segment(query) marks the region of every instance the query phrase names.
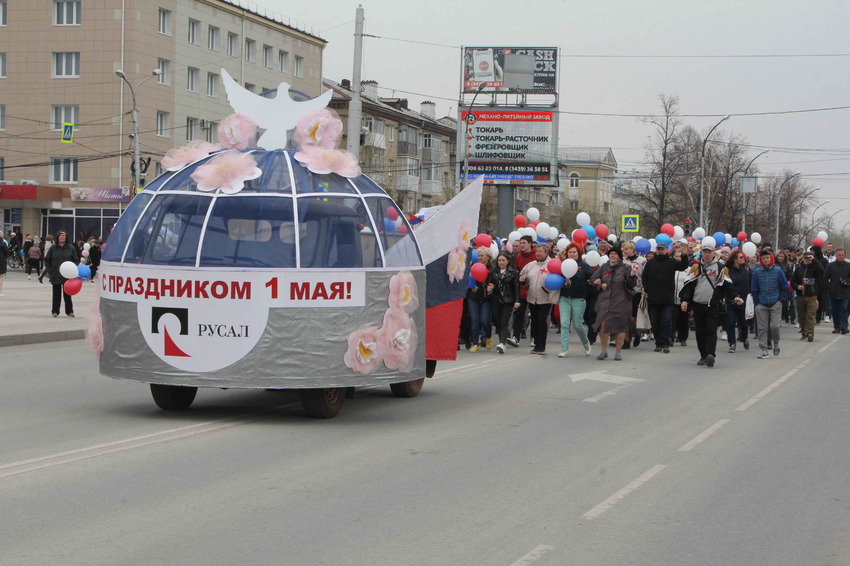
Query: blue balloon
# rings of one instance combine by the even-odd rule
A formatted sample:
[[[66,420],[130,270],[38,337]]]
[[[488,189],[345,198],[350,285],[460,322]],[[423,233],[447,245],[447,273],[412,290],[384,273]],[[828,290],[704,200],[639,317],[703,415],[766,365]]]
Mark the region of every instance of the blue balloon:
[[[561,275],[552,273],[548,275],[545,280],[544,285],[548,290],[553,291],[560,289],[565,283],[565,278]]]
[[[91,270],[89,266],[85,265],[77,265],[78,273],[78,278],[85,280],[91,278]]]
[[[726,242],[725,234],[721,232],[716,232],[716,233],[712,235],[716,242],[717,246],[723,246]]]
[[[471,289],[475,287],[476,286],[476,282],[474,278],[470,275],[468,275],[468,289]]]
[[[547,241],[547,239],[539,236],[537,238],[537,242],[540,243],[548,242]]]
[[[393,233],[396,231],[396,227],[394,221],[389,219],[390,218],[384,218],[384,228],[386,233]]]
[[[587,234],[589,240],[592,240],[596,238],[596,232],[594,227],[590,225],[584,225],[586,226],[582,226],[582,228]]]
[[[661,233],[656,236],[656,242],[659,243],[666,245],[672,243],[672,239],[669,235],[662,233]]]
[[[733,237],[731,241],[731,243],[732,247],[736,247],[738,246],[740,242],[739,241],[736,237]]]
[[[646,238],[642,238],[635,243],[635,249],[639,254],[644,255],[648,253],[651,248],[651,244]]]
[[[471,261],[473,264],[478,263],[478,253],[476,249],[472,249],[471,256]]]

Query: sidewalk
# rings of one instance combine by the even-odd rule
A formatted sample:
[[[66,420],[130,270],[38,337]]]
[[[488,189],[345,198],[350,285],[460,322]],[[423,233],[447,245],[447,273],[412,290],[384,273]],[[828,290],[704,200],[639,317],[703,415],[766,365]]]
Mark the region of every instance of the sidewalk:
[[[9,269],[6,275],[0,299],[0,347],[6,346],[50,342],[64,340],[75,340],[84,338],[87,321],[92,306],[97,296],[97,283],[84,282],[82,289],[73,299],[75,318],[65,316],[63,303],[58,319],[51,316],[52,288],[47,277],[41,285],[34,271],[29,281],[24,271]]]

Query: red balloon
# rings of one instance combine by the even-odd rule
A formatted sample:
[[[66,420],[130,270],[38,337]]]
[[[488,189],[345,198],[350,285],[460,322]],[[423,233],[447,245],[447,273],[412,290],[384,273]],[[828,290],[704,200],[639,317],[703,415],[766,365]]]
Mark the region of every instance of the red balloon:
[[[408,229],[406,225],[402,224],[402,225],[398,227],[397,231],[402,234],[406,234],[408,233]]]
[[[823,240],[820,238],[817,237],[812,240],[812,245],[816,245],[822,248],[823,248],[824,244]]]
[[[399,214],[398,210],[394,207],[390,206],[392,207],[388,207],[385,211],[385,216],[389,219],[393,221],[397,220],[399,218]]]
[[[660,232],[672,237],[674,235],[675,231],[674,227],[670,224],[668,223],[664,223],[660,228]]]
[[[471,268],[471,275],[475,281],[479,282],[483,282],[487,279],[489,272],[486,265],[482,263],[475,263]]]
[[[597,237],[603,239],[607,239],[609,232],[609,228],[604,224],[599,224],[595,227],[596,235]]]
[[[519,215],[515,216],[514,222],[517,227],[525,227],[527,223],[527,219],[522,215]]]
[[[688,237],[687,240],[689,242],[696,242],[695,238],[692,237]]]
[[[580,244],[587,241],[588,237],[587,232],[583,229],[578,229],[573,232],[572,236],[573,240]]]
[[[66,281],[63,286],[64,292],[69,295],[75,295],[81,291],[82,285],[82,281],[78,279],[72,279]]]
[[[737,238],[739,241],[740,242],[744,242],[747,238],[747,233],[743,231],[742,231],[737,234]]]
[[[475,238],[475,243],[476,247],[490,247],[492,243],[492,239],[489,235],[484,233],[479,233]]]
[[[536,227],[540,222],[541,221],[537,220],[530,223],[529,226],[533,228],[537,228]]]
[[[550,274],[561,274],[561,260],[556,258],[551,258],[547,264],[547,269]]]

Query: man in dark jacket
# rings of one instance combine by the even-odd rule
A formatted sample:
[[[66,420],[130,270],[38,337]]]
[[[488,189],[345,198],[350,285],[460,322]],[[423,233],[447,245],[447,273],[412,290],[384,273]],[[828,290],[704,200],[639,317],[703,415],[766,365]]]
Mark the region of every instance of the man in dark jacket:
[[[65,303],[65,312],[68,317],[74,317],[72,297],[64,292],[63,285],[67,280],[60,272],[60,265],[67,261],[77,264],[79,259],[74,244],[68,241],[67,233],[61,229],[57,234],[56,242],[49,250],[45,259],[45,269],[48,273],[49,279],[53,288],[52,317],[58,317],[62,299]]]
[[[812,251],[805,251],[800,263],[793,272],[791,278],[791,287],[795,291],[798,319],[800,323],[801,340],[813,341],[813,335],[818,304],[818,296],[820,289],[820,282],[823,276],[823,268],[820,262],[815,261]]]
[[[824,283],[831,301],[832,310],[833,334],[848,334],[848,302],[850,302],[850,264],[846,261],[846,256],[844,248],[840,248],[835,251],[835,261],[828,264],[824,274]]]
[[[641,280],[647,297],[648,312],[656,346],[654,351],[659,352],[669,353],[669,348],[672,344],[672,318],[675,301],[676,288],[675,281],[675,272],[684,270],[688,267],[689,259],[687,255],[683,255],[678,261],[668,254],[668,248],[662,243],[657,243],[655,257],[647,261],[644,267]]]

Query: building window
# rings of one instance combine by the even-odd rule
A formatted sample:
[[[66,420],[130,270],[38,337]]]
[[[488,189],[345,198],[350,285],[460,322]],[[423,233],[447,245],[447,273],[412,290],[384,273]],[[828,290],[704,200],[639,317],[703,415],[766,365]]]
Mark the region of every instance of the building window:
[[[272,68],[273,47],[267,45],[263,45],[263,51],[262,62],[263,66],[267,68]]]
[[[80,52],[65,52],[63,53],[53,53],[54,69],[53,77],[79,77],[80,73]]]
[[[280,72],[285,73],[289,73],[289,53],[280,49],[279,54],[279,68]]]
[[[192,141],[197,138],[198,128],[198,118],[187,117],[186,126],[186,141]]]
[[[420,174],[420,163],[419,159],[411,157],[402,158],[403,173],[405,171],[408,175],[419,178]]]
[[[78,181],[78,160],[67,158],[51,158],[50,162],[51,180],[52,183],[74,183]]]
[[[172,33],[172,12],[161,8],[158,11],[158,31],[160,34],[169,35],[169,37]]]
[[[208,49],[215,51],[220,51],[220,29],[213,26],[209,26],[208,33]]]
[[[5,178],[4,172],[5,170],[5,161],[4,157],[0,157],[0,180],[4,180]]]
[[[394,142],[395,140],[395,129],[393,126],[389,125],[387,127],[387,138],[389,142]]]
[[[579,188],[579,184],[580,176],[578,173],[574,172],[569,174],[569,188],[574,189]]]
[[[199,69],[190,67],[187,70],[187,90],[194,92],[198,92],[199,84],[199,77],[200,73]]]
[[[440,150],[440,138],[430,133],[425,133],[423,136],[423,148],[428,149]]]
[[[5,130],[5,105],[0,105],[0,130]],[[0,173],[2,173],[1,170]]]
[[[56,130],[62,130],[65,123],[71,123],[75,125],[73,129],[78,130],[79,126],[79,105],[54,105],[52,108],[52,120],[51,129]]]
[[[157,77],[157,83],[164,85],[171,85],[171,80],[170,61],[163,59],[158,59],[157,63],[157,67],[161,72]]]
[[[227,55],[235,57],[239,56],[238,50],[239,44],[239,35],[232,33],[228,33],[227,42]]]
[[[6,78],[6,53],[0,53],[0,78]]]
[[[188,43],[193,44],[198,44],[199,37],[200,33],[200,22],[196,20],[189,19],[188,26]]]
[[[218,141],[217,138],[218,122],[208,122],[205,135],[205,141],[211,143],[215,143]]]
[[[157,111],[156,131],[156,135],[160,137],[169,137],[169,113],[161,111]]]
[[[7,26],[7,2],[4,0],[0,0],[0,26]]]
[[[57,0],[55,3],[55,25],[81,25],[81,0]]]
[[[572,200],[571,200],[569,204],[569,207],[570,211],[577,211],[578,209],[578,201]]]
[[[295,56],[295,68],[294,73],[296,77],[300,78],[304,78],[304,58],[300,56]]]
[[[256,53],[256,41],[251,39],[245,39],[245,58],[246,62],[254,62]]]
[[[216,97],[217,93],[218,75],[213,73],[208,73],[207,78],[207,95],[211,97]]]
[[[244,86],[245,90],[254,93],[256,88],[256,85],[249,83],[246,82]]]

